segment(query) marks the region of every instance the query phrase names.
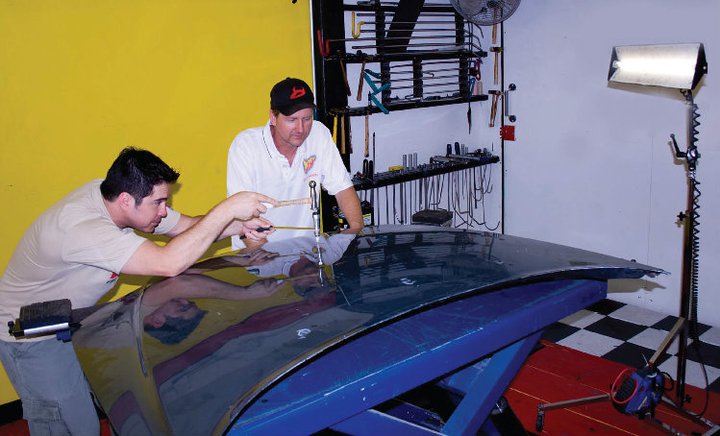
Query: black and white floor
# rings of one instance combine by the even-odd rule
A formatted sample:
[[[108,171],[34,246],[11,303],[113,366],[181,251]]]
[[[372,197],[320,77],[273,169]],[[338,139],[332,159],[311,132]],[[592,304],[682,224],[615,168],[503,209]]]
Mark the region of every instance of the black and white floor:
[[[559,321],[546,329],[543,338],[564,346],[636,368],[642,368],[655,353],[677,321],[677,317],[669,316],[636,306],[621,303],[606,299]],[[708,385],[711,391],[720,393],[720,328],[697,324],[698,342],[688,339],[685,383],[705,390]],[[664,354],[658,358],[656,364],[660,370],[666,373],[674,380],[676,379],[678,342],[676,337]]]

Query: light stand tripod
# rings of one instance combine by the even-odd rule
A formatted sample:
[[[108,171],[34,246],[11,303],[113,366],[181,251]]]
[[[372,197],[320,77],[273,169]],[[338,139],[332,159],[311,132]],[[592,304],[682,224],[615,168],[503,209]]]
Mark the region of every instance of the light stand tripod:
[[[670,134],[676,158],[685,160],[688,181],[687,194],[687,206],[685,211],[679,213],[678,217],[684,226],[683,253],[679,322],[683,324],[678,333],[678,343],[676,385],[676,403],[681,407],[685,401],[685,387],[688,333],[697,340],[697,324],[698,264],[699,236],[698,221],[699,215],[698,211],[700,192],[698,188],[699,183],[696,178],[696,168],[700,155],[697,148],[697,129],[699,115],[690,90],[682,90],[688,105],[688,144],[685,152],[680,151],[674,135]]]

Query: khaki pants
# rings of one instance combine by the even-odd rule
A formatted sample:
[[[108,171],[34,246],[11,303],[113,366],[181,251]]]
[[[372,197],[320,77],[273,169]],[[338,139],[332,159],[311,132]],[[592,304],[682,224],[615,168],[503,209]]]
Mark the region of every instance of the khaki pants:
[[[87,382],[78,362],[71,343],[64,343],[54,338],[32,342],[20,340],[12,342],[0,340],[0,358],[7,374],[22,402],[23,416],[28,422],[31,435],[44,436],[96,436],[100,434],[99,420],[92,400]]]

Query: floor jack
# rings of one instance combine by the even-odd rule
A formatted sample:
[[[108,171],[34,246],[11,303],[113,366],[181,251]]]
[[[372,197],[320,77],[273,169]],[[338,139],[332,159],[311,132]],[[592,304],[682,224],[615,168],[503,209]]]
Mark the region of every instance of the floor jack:
[[[538,408],[535,427],[539,433],[543,430],[546,411],[566,408],[583,405],[606,400],[611,400],[615,409],[624,414],[637,416],[641,419],[649,417],[648,422],[674,435],[682,434],[677,430],[655,418],[655,409],[661,400],[674,410],[709,429],[703,435],[720,434],[718,426],[705,419],[684,410],[664,395],[666,389],[665,382],[667,376],[657,369],[655,362],[667,349],[674,339],[686,326],[686,321],[680,317],[645,367],[633,372],[630,368],[620,373],[612,385],[609,393],[552,403],[540,404]]]

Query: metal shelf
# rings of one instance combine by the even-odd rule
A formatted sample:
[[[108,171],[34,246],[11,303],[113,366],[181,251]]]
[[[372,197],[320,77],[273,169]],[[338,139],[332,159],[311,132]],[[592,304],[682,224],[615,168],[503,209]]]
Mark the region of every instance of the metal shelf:
[[[431,159],[431,163],[427,164],[423,164],[413,168],[377,173],[368,177],[361,177],[355,176],[352,181],[357,191],[372,189],[424,178],[482,166],[499,162],[499,157],[491,154],[485,154],[483,155],[455,155],[448,157],[436,157]]]

